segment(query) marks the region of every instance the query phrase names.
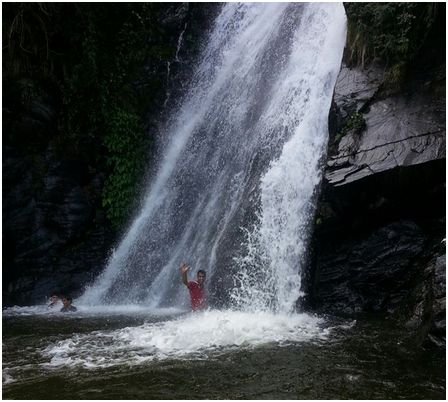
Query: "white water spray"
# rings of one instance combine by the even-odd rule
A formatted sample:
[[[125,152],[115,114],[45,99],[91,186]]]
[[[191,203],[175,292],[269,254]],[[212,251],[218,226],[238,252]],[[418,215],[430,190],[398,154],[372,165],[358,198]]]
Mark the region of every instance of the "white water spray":
[[[264,128],[281,124],[292,131],[292,136],[284,146],[280,157],[270,163],[269,170],[261,177],[261,209],[257,221],[246,234],[246,253],[236,258],[236,263],[241,267],[236,277],[238,286],[231,294],[238,306],[246,310],[272,310],[287,313],[292,312],[298,299],[301,295],[301,275],[312,218],[314,213],[313,194],[321,179],[320,162],[324,154],[328,135],[328,112],[341,60],[346,26],[331,10],[337,14],[338,6],[315,5],[303,11],[301,27],[295,32],[289,60],[281,75],[271,101],[259,124]]]
[[[241,4],[227,3],[217,18],[189,92],[180,108],[173,115],[166,134],[167,139],[158,173],[148,191],[142,210],[131,226],[102,274],[78,302],[85,305],[138,303],[155,307],[186,304],[187,295],[179,279],[179,263],[185,259],[196,269],[207,269],[210,284],[226,279],[226,270],[237,279],[237,288],[229,293],[236,306],[244,310],[257,311],[291,312],[300,293],[302,265],[313,207],[312,202],[313,193],[320,180],[319,163],[326,146],[328,113],[345,41],[345,14],[342,4],[328,3],[247,3]],[[242,235],[242,227],[246,228],[247,242]]]
[[[53,368],[62,366],[77,367],[81,366],[88,369],[101,368],[122,365],[130,366],[168,359],[185,360],[203,360],[217,357],[232,350],[250,349],[268,343],[283,345],[314,340],[325,339],[330,330],[319,328],[320,319],[303,314],[292,317],[263,313],[256,315],[239,312],[218,311],[214,310],[182,317],[169,321],[154,323],[148,323],[135,327],[127,327],[110,331],[96,331],[71,337],[51,344],[40,351],[47,362],[43,364],[43,368]]]

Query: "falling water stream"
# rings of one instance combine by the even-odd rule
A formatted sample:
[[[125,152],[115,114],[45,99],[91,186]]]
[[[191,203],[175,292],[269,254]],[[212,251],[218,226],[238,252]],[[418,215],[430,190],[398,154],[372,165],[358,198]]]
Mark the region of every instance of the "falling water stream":
[[[412,341],[395,327],[386,330],[395,337],[384,337],[384,323],[365,323],[312,315],[297,311],[297,302],[302,294],[301,277],[314,209],[314,194],[321,179],[320,166],[326,149],[328,113],[345,43],[346,19],[342,3],[225,3],[215,22],[185,97],[172,112],[160,144],[157,171],[149,185],[142,206],[99,277],[76,302],[78,312],[65,315],[42,306],[10,308],[4,311],[3,384],[4,397],[17,398],[101,399],[284,398],[395,398],[441,397],[445,383],[436,375],[429,381],[422,380],[421,372],[437,372],[439,360],[427,362],[422,354],[410,353]],[[195,272],[204,268],[212,309],[199,313],[188,312],[188,293],[180,281],[179,264],[186,260]]]
[[[345,43],[345,14],[342,4],[323,4],[256,3],[225,4],[215,24],[194,77],[192,86],[180,108],[174,112],[166,133],[167,138],[158,172],[150,186],[141,211],[118,246],[103,273],[81,298],[81,304],[144,304],[152,307],[176,306],[187,301],[179,277],[179,265],[184,260],[197,269],[206,269],[211,284],[226,270],[236,274],[238,284],[229,296],[239,307],[291,313],[301,289],[300,276],[313,208],[313,194],[320,179],[319,163],[326,147],[328,113]]]

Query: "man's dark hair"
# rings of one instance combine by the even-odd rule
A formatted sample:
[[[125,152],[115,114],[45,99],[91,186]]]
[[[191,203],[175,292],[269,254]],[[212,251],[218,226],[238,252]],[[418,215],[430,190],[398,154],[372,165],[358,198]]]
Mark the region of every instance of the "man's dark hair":
[[[72,302],[73,298],[72,300],[72,297],[68,296],[63,296],[63,299],[65,299],[70,302]]]
[[[202,275],[206,276],[206,272],[204,270],[200,270],[196,273],[199,275],[200,274],[204,274]]]

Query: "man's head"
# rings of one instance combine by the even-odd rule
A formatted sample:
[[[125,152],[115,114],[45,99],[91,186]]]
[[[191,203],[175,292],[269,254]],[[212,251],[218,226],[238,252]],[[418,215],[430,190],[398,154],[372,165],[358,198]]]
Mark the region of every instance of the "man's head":
[[[72,298],[68,296],[64,296],[63,298],[62,296],[62,302],[64,306],[64,307],[68,307],[70,306],[72,302]]]
[[[53,293],[50,298],[51,303],[55,303],[59,300],[59,296],[55,293]]]
[[[200,285],[204,284],[206,277],[206,272],[203,270],[199,270],[197,273],[197,281]]]

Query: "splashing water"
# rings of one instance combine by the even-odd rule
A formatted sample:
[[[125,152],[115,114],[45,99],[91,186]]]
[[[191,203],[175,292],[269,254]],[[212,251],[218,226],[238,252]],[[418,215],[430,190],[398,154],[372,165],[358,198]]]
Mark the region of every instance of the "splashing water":
[[[149,189],[142,209],[118,247],[104,271],[78,302],[85,305],[114,304],[142,304],[154,308],[166,306],[187,306],[187,296],[179,277],[179,263],[185,259],[196,269],[205,269],[214,292],[223,294],[220,284],[236,280],[236,289],[227,288],[227,296],[239,310],[292,313],[301,288],[301,272],[313,207],[313,193],[320,180],[319,163],[325,151],[328,113],[345,41],[345,14],[342,4],[328,3],[240,3],[225,4],[210,34],[190,90],[167,126],[166,139],[158,172]]]
[[[275,126],[279,122],[292,130],[292,136],[286,143],[279,158],[271,162],[268,171],[261,177],[261,210],[251,230],[246,232],[246,253],[234,259],[241,268],[236,276],[237,286],[231,296],[238,306],[247,310],[267,310],[285,312],[292,312],[301,292],[301,271],[305,254],[311,218],[314,211],[313,194],[321,178],[319,163],[324,153],[327,139],[327,117],[342,51],[344,24],[329,13],[330,9],[320,6],[306,8],[302,15],[301,26],[295,33],[289,61],[279,79],[275,101],[270,104],[260,123],[263,126]]]
[[[96,331],[71,337],[51,344],[40,351],[46,362],[42,365],[46,367],[71,366],[82,366],[86,368],[106,367],[125,364],[134,365],[156,360],[177,359],[199,360],[213,358],[224,350],[235,349],[249,349],[265,343],[288,344],[315,339],[324,339],[329,331],[318,328],[320,319],[303,314],[292,317],[266,313],[255,315],[241,312],[219,311],[214,310],[185,316],[169,321],[154,323],[148,323],[135,327],[127,327],[112,331]]]
[[[245,312],[212,310],[188,314],[177,309],[163,309],[151,310],[140,306],[78,306],[78,312],[67,314],[62,313],[57,309],[48,309],[46,305],[27,307],[12,307],[4,310],[3,317],[23,319],[33,315],[35,320],[39,315],[52,327],[58,326],[63,330],[55,336],[47,337],[46,342],[38,341],[39,347],[33,353],[40,368],[51,369],[60,367],[92,369],[110,367],[130,366],[167,360],[195,360],[214,359],[225,353],[241,350],[252,350],[258,346],[269,344],[284,346],[305,342],[326,340],[332,329],[321,318],[306,314],[285,315],[262,312],[255,314]],[[22,360],[22,355],[18,355],[18,367],[9,364],[3,378],[7,381],[12,381],[23,370],[33,370],[33,366]],[[86,332],[85,329],[92,326],[102,329]],[[135,326],[136,321],[143,321],[143,324]],[[123,327],[121,323],[135,324]]]

